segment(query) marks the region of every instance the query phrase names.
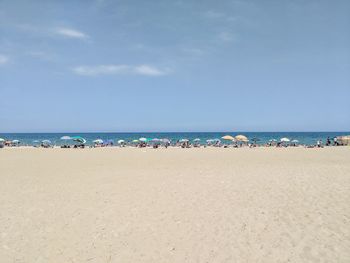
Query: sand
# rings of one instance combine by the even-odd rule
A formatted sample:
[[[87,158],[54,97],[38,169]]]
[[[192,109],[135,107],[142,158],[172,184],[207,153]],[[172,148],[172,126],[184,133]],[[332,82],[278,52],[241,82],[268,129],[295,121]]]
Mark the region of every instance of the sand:
[[[93,149],[0,149],[0,262],[43,262],[47,263],[82,262],[251,262],[350,262],[350,146],[319,149],[278,149],[274,148],[244,149],[123,149],[115,148]]]

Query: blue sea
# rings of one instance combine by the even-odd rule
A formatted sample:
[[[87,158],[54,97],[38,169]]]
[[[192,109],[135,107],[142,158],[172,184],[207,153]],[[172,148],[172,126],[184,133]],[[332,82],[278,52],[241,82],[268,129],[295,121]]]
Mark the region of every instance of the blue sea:
[[[202,144],[206,143],[206,140],[220,138],[225,135],[230,135],[235,136],[239,134],[242,134],[246,136],[250,139],[255,138],[259,139],[258,143],[263,144],[272,139],[280,140],[280,138],[286,137],[292,140],[298,140],[300,144],[315,144],[317,140],[321,139],[324,143],[328,137],[333,138],[337,136],[350,135],[349,131],[345,132],[170,132],[152,133],[148,132],[132,133],[53,133],[0,133],[0,138],[3,138],[7,140],[19,140],[22,145],[34,145],[38,141],[49,140],[56,145],[61,145],[63,142],[59,139],[63,136],[80,136],[86,139],[88,144],[92,144],[92,141],[96,139],[109,140],[116,142],[121,139],[129,141],[142,137],[151,138],[167,138],[174,142],[183,138],[191,140],[196,138],[200,138]]]

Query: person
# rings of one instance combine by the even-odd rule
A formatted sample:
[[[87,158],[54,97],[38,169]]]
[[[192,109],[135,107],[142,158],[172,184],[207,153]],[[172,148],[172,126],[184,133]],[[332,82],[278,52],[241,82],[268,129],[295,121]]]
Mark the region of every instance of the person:
[[[331,144],[330,138],[328,137],[327,136],[326,146],[330,146]]]
[[[334,137],[333,142],[334,140],[334,145],[337,146],[338,144],[337,137]]]

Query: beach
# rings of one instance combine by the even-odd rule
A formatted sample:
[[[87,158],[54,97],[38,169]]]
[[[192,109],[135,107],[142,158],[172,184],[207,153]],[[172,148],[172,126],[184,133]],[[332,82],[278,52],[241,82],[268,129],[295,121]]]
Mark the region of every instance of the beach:
[[[350,262],[350,147],[332,147],[308,149],[301,147],[277,148],[197,148],[183,149],[177,148],[145,149],[116,147],[77,149],[16,147],[0,149],[0,262],[48,262],[52,263],[71,262],[295,262]]]

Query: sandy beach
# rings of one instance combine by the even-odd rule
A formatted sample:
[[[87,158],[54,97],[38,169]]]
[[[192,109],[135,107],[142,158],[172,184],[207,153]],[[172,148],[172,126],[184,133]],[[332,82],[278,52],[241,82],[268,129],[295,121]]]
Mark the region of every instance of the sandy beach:
[[[73,262],[297,262],[350,262],[350,147],[332,147],[320,149],[288,148],[225,149],[221,148],[193,149],[135,149],[131,148],[75,149],[54,149],[12,148],[0,149],[0,262],[48,262],[52,263]]]

